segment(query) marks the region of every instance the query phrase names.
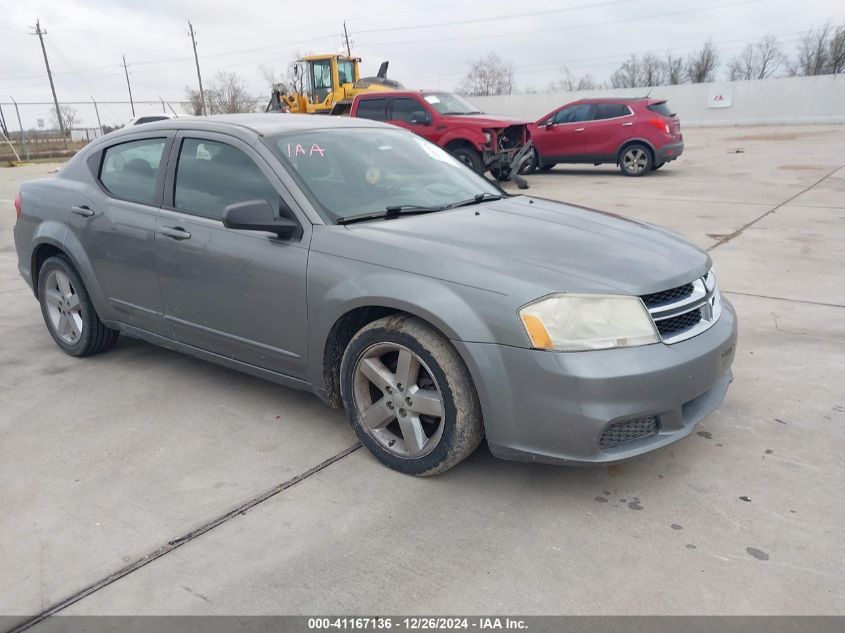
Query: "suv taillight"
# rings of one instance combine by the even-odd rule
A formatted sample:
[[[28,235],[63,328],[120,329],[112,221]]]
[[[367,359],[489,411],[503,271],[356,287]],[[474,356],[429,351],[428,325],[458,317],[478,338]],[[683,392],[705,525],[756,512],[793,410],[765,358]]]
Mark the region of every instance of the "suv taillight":
[[[22,211],[22,199],[21,194],[22,193],[18,192],[14,199],[14,205],[16,213],[16,218],[20,218]]]
[[[658,129],[658,130],[667,134],[671,134],[671,130],[669,124],[665,120],[658,118],[652,118],[647,121],[648,123]]]

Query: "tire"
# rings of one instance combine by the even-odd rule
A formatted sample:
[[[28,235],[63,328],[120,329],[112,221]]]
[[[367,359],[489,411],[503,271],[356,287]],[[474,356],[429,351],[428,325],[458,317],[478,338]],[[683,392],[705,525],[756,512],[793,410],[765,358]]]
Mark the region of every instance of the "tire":
[[[506,181],[510,179],[510,169],[503,171],[497,168],[491,168],[490,171],[491,175],[498,181]]]
[[[470,147],[460,146],[451,151],[451,155],[472,169],[479,174],[483,174],[485,170],[481,154],[476,150]]]
[[[548,163],[550,164],[545,164],[538,168],[542,171],[548,171],[554,168],[557,164],[558,163]]]
[[[377,320],[361,329],[351,340],[341,362],[341,393],[348,418],[362,444],[383,464],[402,473],[418,476],[431,476],[448,470],[470,455],[484,438],[480,404],[469,372],[454,348],[446,338],[423,321],[409,315],[397,314]],[[413,368],[404,372],[402,367]]]
[[[641,143],[634,143],[627,146],[621,151],[618,164],[621,171],[624,175],[634,177],[639,177],[648,173],[652,170],[653,160],[651,149],[647,146]]]
[[[56,255],[47,259],[40,268],[38,276],[38,296],[43,317],[48,330],[56,343],[63,351],[72,356],[83,357],[103,352],[114,346],[120,333],[104,325],[100,320],[80,276],[67,258],[62,255]]]

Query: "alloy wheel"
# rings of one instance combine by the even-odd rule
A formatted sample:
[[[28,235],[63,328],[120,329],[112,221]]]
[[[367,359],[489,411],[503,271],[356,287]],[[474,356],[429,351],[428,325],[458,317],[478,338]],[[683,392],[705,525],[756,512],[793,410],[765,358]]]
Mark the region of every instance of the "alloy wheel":
[[[644,149],[636,147],[628,150],[624,155],[622,160],[624,169],[629,173],[634,174],[638,173],[644,170],[648,163],[648,157]]]
[[[378,343],[366,349],[357,361],[354,372],[354,399],[360,425],[383,449],[398,457],[414,459],[427,455],[438,445],[443,433],[445,414],[442,394],[430,369],[418,355],[404,346],[394,343]]]
[[[68,276],[60,270],[51,270],[47,276],[45,282],[45,300],[50,323],[58,336],[66,343],[72,345],[78,342],[82,334],[84,325],[79,297]]]

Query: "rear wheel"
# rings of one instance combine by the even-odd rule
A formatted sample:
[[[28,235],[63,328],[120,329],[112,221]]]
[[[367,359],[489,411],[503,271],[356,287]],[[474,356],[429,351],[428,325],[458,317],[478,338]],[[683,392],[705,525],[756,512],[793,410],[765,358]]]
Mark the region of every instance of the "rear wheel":
[[[652,168],[653,160],[651,151],[645,144],[635,143],[624,148],[620,156],[619,163],[619,167],[623,174],[627,176],[638,177],[648,173]]]
[[[451,154],[457,159],[475,171],[480,174],[484,174],[484,166],[481,154],[473,148],[464,146],[461,146],[451,150]]]
[[[382,318],[364,327],[354,336],[346,350],[341,365],[341,393],[348,418],[360,441],[382,463],[403,473],[421,476],[438,474],[454,466],[473,452],[481,441],[483,434],[480,406],[469,372],[448,340],[426,323],[413,317],[399,314]]]
[[[102,352],[112,347],[118,339],[119,332],[104,325],[100,320],[80,276],[66,257],[62,255],[56,255],[46,260],[39,271],[38,280],[38,296],[44,320],[53,339],[62,350],[73,356],[87,356]]]

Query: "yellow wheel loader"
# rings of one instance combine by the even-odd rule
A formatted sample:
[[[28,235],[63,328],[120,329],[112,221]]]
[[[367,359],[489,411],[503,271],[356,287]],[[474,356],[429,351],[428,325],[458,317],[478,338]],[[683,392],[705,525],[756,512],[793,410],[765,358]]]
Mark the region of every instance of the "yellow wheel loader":
[[[294,90],[288,93],[284,86],[278,85],[274,87],[270,101],[265,111],[315,114],[348,115],[354,96],[364,92],[380,91],[402,89],[402,84],[386,77],[388,66],[388,61],[382,62],[376,77],[359,78],[359,66],[360,58],[328,54],[307,56],[295,63],[294,70],[297,85],[301,86],[301,91]]]

